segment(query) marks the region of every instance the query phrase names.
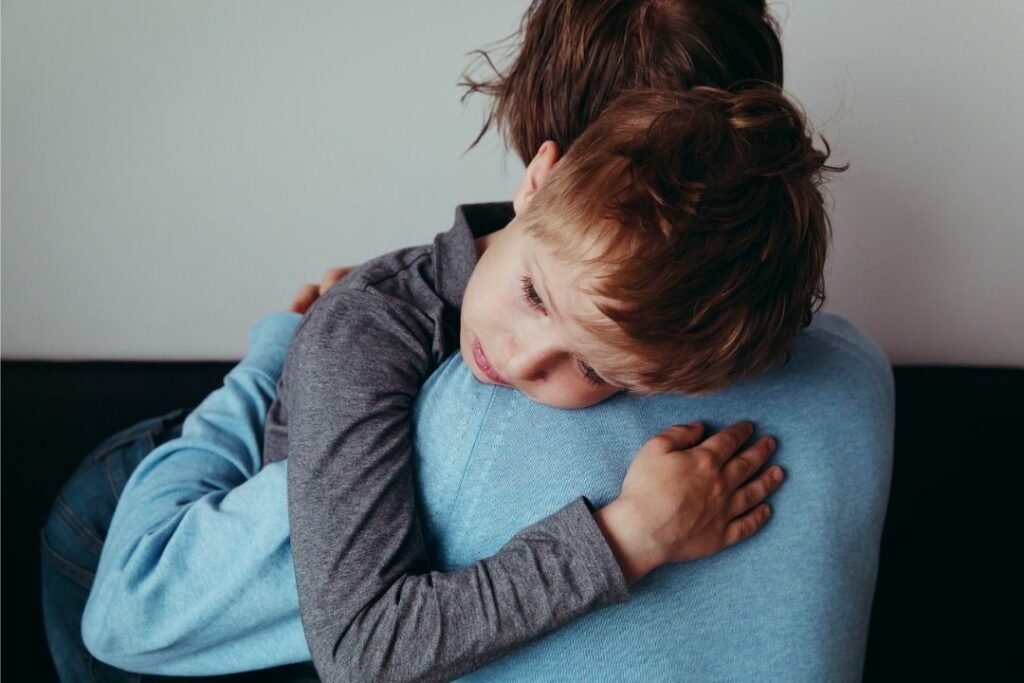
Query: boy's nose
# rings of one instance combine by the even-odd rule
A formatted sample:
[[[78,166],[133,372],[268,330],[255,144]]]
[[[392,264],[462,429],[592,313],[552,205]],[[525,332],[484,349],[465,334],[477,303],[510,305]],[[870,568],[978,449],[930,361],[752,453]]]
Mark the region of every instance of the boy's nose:
[[[555,345],[544,341],[535,341],[531,343],[523,343],[521,339],[513,351],[509,354],[505,374],[507,379],[513,382],[536,382],[544,379],[560,360],[561,353]]]

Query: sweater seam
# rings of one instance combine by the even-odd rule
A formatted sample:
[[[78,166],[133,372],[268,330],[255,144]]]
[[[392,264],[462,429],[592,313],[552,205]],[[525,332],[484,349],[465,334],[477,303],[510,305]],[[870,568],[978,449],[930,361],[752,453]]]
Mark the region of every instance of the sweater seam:
[[[476,448],[479,442],[492,405],[493,404],[496,391],[492,388],[487,404],[484,410],[483,415],[471,445],[457,486],[447,515],[445,521],[445,528],[449,528],[456,508],[474,456]]]

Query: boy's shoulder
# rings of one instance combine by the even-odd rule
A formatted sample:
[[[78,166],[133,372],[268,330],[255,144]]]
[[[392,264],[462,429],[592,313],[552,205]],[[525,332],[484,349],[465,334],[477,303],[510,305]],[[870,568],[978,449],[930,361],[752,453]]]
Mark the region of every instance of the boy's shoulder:
[[[334,286],[343,290],[376,290],[389,291],[399,281],[412,279],[433,286],[434,243],[428,243],[397,249],[367,261],[356,267]]]
[[[432,243],[397,249],[365,262],[351,271],[312,304],[301,320],[289,348],[289,356],[301,357],[305,363],[331,364],[340,352],[351,364],[357,357],[374,358],[386,350],[389,362],[397,362],[411,368],[430,365],[431,359],[443,353],[448,336],[444,331],[444,322],[449,314],[436,286],[436,245]]]
[[[314,305],[337,305],[349,298],[353,298],[355,291],[407,300],[414,300],[424,292],[432,292],[436,289],[435,274],[438,235],[433,241],[395,249],[366,261],[355,267],[316,301]]]
[[[370,260],[355,268],[311,305],[297,331],[293,345],[314,344],[330,341],[336,349],[339,339],[359,334],[358,342],[364,345],[368,337],[386,338],[409,345],[424,345],[438,362],[458,343],[459,312],[465,290],[478,258],[475,238],[505,226],[514,214],[511,202],[458,205],[452,228],[436,235],[432,242],[395,250]]]
[[[373,318],[408,315],[408,309],[419,309],[429,317],[439,314],[439,301],[435,290],[434,257],[434,244],[422,244],[392,251],[367,261],[355,268],[315,301],[306,314],[304,322],[319,318],[354,318],[362,322]]]

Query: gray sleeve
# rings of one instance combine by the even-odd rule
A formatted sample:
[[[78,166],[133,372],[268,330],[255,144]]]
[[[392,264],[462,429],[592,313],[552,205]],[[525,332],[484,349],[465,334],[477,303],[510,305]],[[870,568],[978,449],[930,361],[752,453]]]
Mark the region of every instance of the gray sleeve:
[[[324,681],[442,681],[463,675],[590,611],[629,599],[628,586],[583,497],[516,534],[497,554],[462,570],[446,573],[431,571],[415,506],[410,421],[413,402],[432,365],[429,348],[434,323],[411,305],[400,310],[373,292],[349,290],[311,308],[293,342],[285,366],[289,423],[288,507],[302,624],[316,668]]]

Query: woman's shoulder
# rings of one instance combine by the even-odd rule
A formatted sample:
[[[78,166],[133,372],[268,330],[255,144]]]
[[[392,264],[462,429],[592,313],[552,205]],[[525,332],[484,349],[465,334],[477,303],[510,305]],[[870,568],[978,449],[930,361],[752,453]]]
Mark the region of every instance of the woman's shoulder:
[[[818,312],[814,316],[811,324],[799,333],[795,342],[793,356],[800,359],[799,367],[822,380],[831,379],[848,390],[860,386],[875,394],[882,392],[888,395],[891,400],[894,396],[894,379],[891,361],[879,343],[847,318],[834,313]]]

